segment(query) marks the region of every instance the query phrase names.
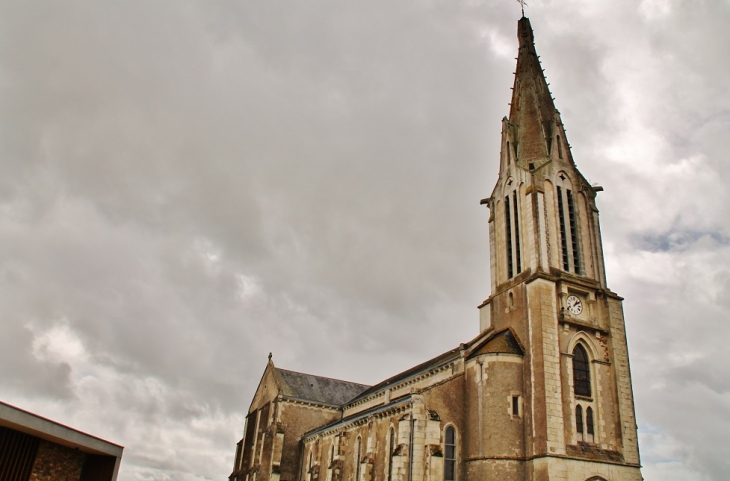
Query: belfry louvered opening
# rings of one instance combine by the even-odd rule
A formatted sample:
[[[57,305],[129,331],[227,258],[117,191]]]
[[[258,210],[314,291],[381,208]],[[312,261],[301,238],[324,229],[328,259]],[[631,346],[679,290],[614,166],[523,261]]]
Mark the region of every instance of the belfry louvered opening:
[[[573,261],[573,268],[575,273],[580,274],[580,261],[578,247],[578,243],[576,215],[574,202],[572,193],[570,189],[566,189],[568,208],[568,213],[571,236],[571,250]]]
[[[508,195],[504,198],[505,206],[505,234],[507,265],[507,278],[510,279],[522,271],[520,239],[520,228],[519,207],[517,191],[515,190],[512,195]]]
[[[564,189],[559,186],[557,188],[557,198],[558,216],[563,270],[581,275],[581,263],[579,251],[578,223],[576,207],[573,194],[571,189]]]
[[[513,196],[514,218],[515,242],[516,260],[517,272],[518,274],[522,271],[521,262],[520,239],[519,220],[519,212],[517,198],[517,191],[513,191]]]
[[[510,199],[508,195],[505,199],[505,217],[506,239],[507,268],[508,274],[508,278],[512,278],[514,276],[513,265],[513,250],[512,239],[511,218]]]

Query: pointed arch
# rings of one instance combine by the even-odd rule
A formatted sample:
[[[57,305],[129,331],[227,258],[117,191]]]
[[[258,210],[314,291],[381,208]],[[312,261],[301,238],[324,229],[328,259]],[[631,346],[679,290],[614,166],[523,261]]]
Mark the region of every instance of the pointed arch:
[[[594,426],[593,411],[592,407],[588,406],[586,410],[586,434],[590,436],[594,436]]]
[[[582,440],[582,435],[584,434],[583,411],[582,407],[579,403],[575,408],[576,426],[576,431],[579,436],[579,440]]]
[[[591,360],[600,358],[599,351],[595,343],[589,335],[584,331],[577,331],[571,338],[568,343],[568,347],[567,352],[572,353],[574,349],[580,342],[586,350],[588,355]]]
[[[592,392],[591,385],[590,359],[586,350],[582,343],[577,343],[572,352],[573,356],[573,387],[575,395],[580,396],[591,397]]]

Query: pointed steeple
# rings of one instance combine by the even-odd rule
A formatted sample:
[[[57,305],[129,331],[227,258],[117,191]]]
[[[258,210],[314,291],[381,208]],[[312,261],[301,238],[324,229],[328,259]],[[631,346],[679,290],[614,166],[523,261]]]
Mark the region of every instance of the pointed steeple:
[[[518,23],[519,51],[509,117],[508,121],[516,151],[516,164],[524,169],[533,170],[550,160],[550,157],[559,152],[553,152],[554,142],[557,139],[561,145],[565,140],[558,112],[555,106],[535,48],[533,32],[528,18],[522,17]],[[567,144],[559,146],[561,159]]]

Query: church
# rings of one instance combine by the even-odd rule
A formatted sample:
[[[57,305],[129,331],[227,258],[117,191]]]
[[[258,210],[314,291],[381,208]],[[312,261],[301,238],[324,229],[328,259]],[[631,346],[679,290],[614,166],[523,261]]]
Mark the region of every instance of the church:
[[[642,481],[622,298],[607,287],[596,198],[601,187],[591,185],[578,170],[536,52],[531,24],[524,16],[518,22],[519,51],[509,116],[502,120],[499,178],[490,196],[480,202],[489,208],[491,294],[479,307],[479,336],[372,387],[278,368],[270,359],[249,408],[242,439],[238,443],[230,481],[553,481]]]

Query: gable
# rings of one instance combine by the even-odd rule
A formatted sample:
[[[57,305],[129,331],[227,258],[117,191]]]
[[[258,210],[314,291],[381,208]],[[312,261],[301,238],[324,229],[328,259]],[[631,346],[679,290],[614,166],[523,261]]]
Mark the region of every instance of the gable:
[[[278,381],[277,383],[276,369],[273,362],[269,361],[257,388],[248,411],[249,414],[276,398],[280,391]]]
[[[519,340],[511,329],[506,329],[489,336],[480,343],[473,347],[469,355],[469,358],[484,354],[496,353],[524,355],[524,351]]]

